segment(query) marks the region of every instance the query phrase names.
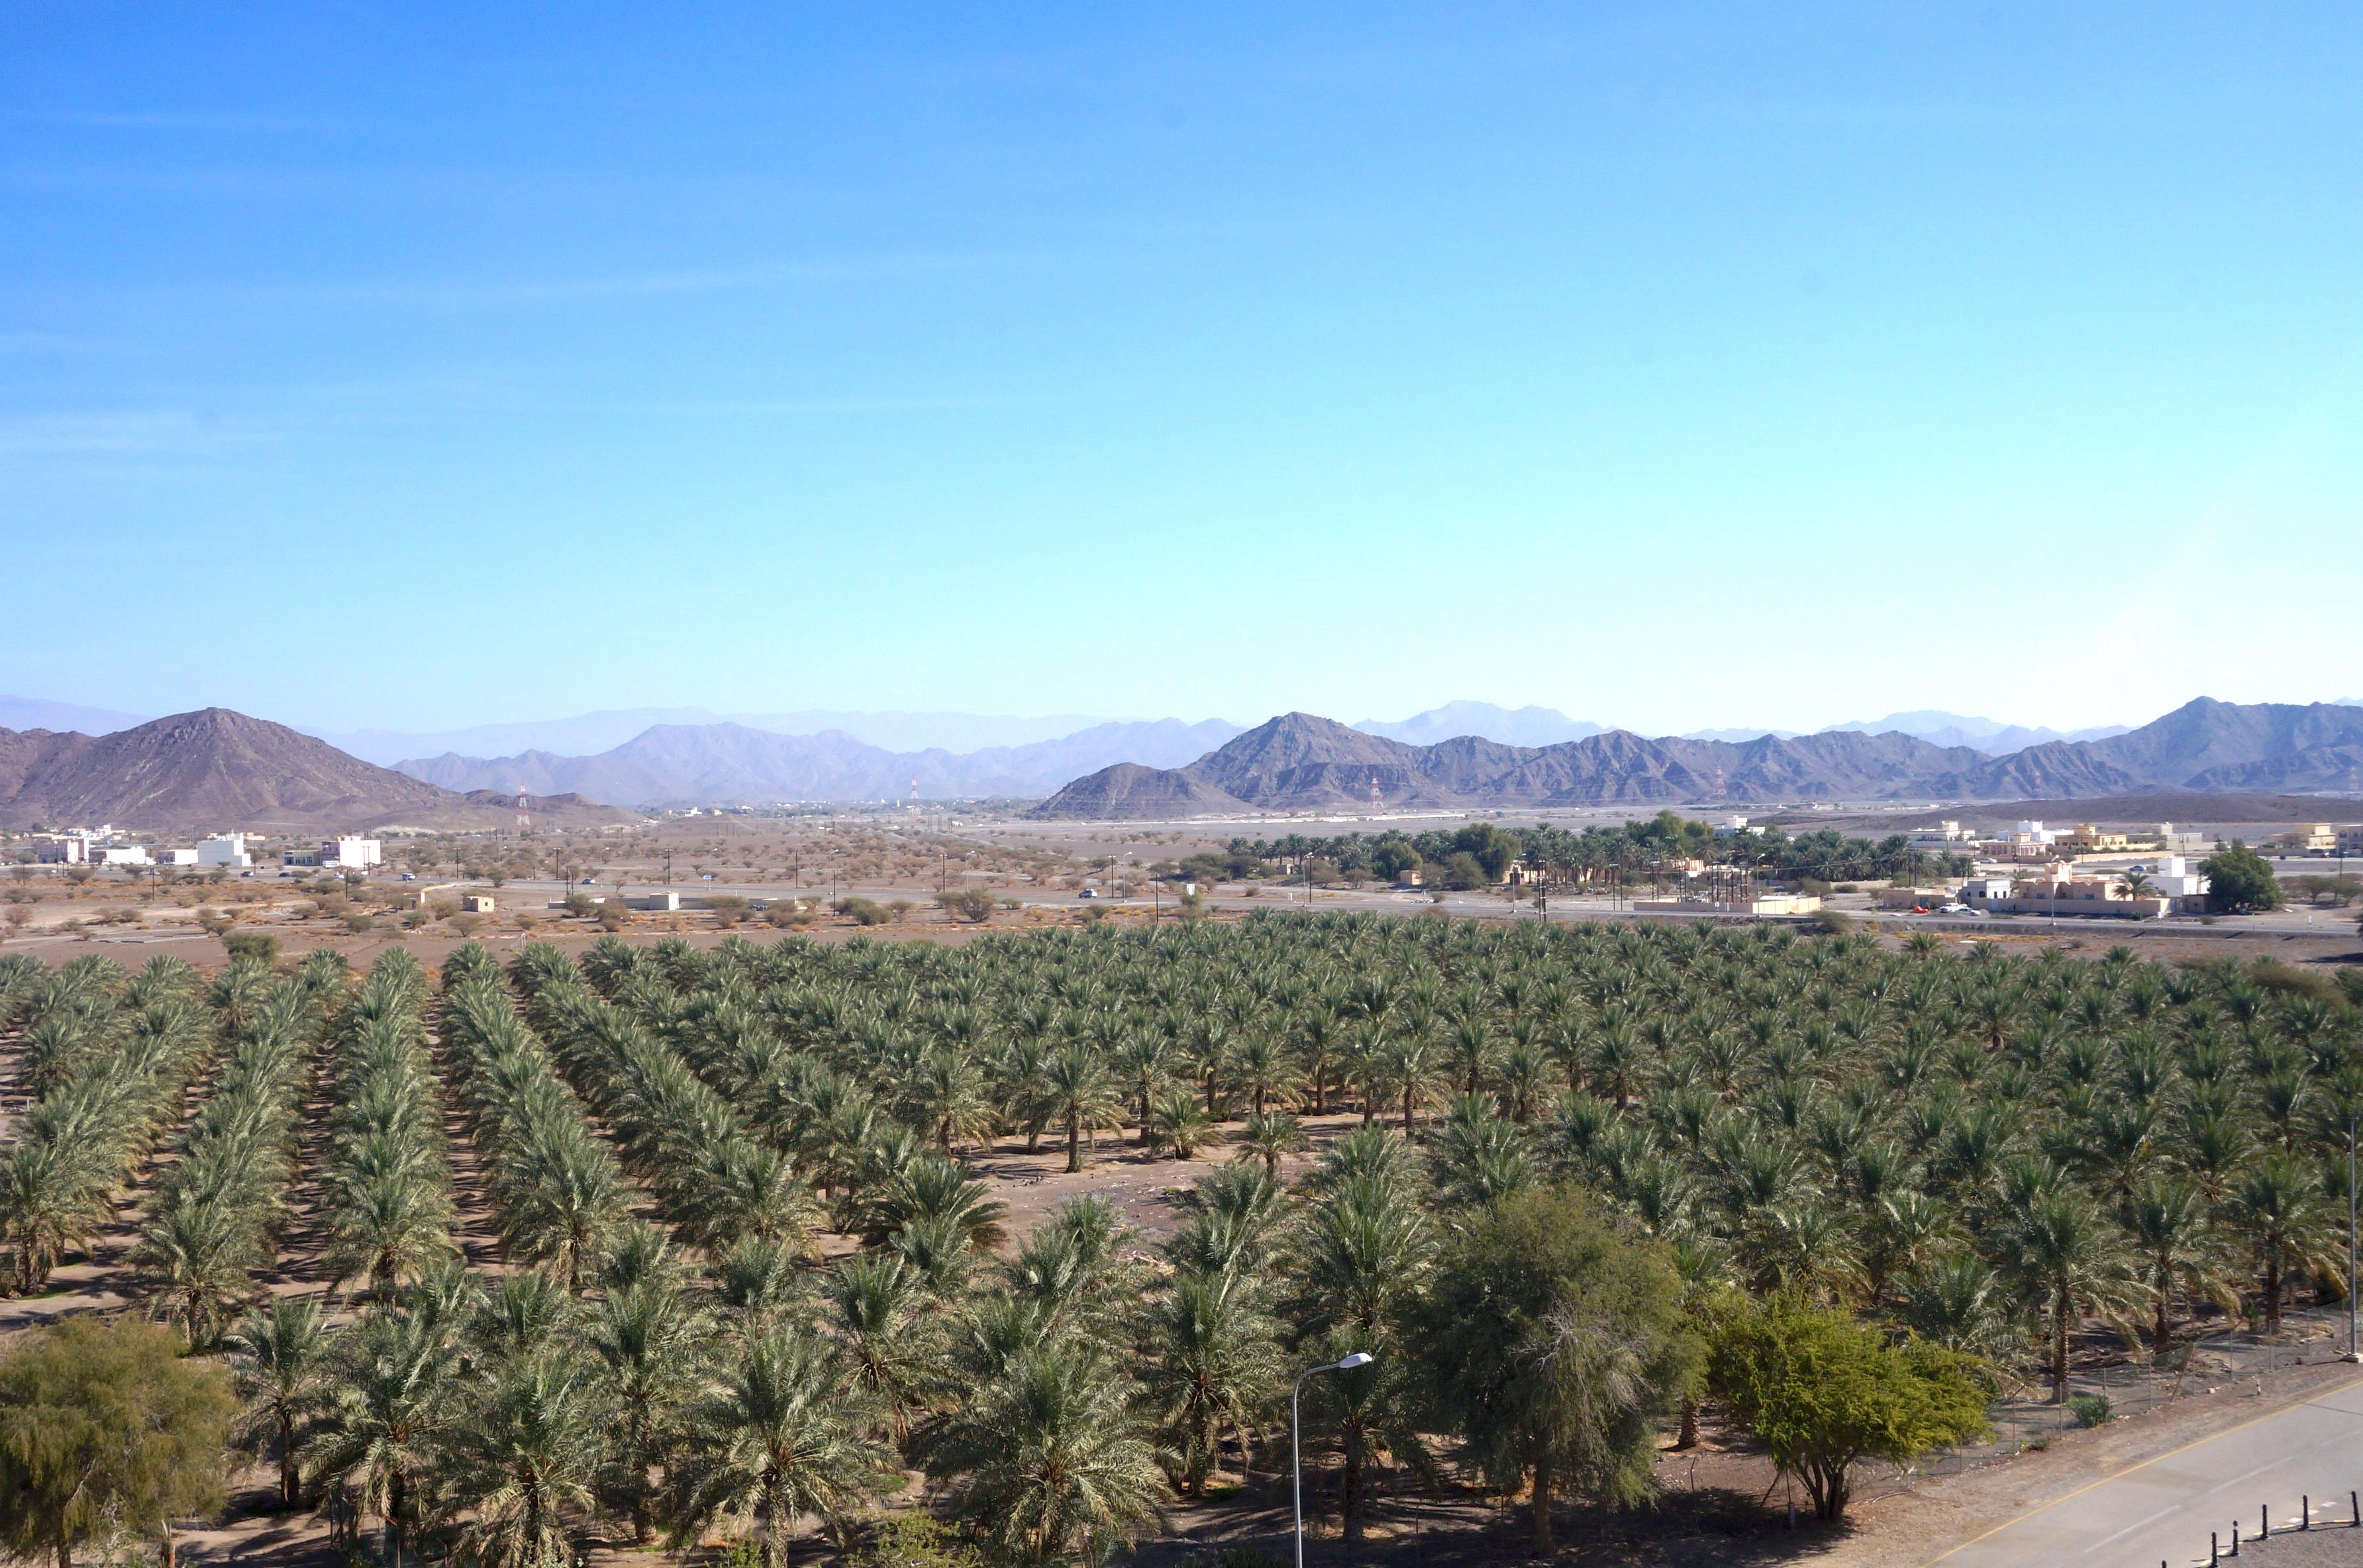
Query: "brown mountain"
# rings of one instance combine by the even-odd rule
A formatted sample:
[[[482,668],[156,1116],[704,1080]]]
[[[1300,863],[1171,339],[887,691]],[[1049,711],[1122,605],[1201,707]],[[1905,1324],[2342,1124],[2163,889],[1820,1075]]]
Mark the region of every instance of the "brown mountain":
[[[495,827],[515,821],[515,801],[487,793],[461,795],[359,760],[309,735],[225,709],[208,708],[96,737],[74,732],[0,731],[0,826],[114,824],[171,834],[239,829],[269,832],[356,830],[394,824],[439,828]],[[536,814],[614,821],[619,815],[573,797],[570,802],[533,802]]]
[[[1724,801],[2084,799],[2149,790],[2355,790],[2363,775],[2363,709],[2335,705],[2236,705],[2201,698],[2133,732],[2085,742],[2054,741],[1997,758],[1967,746],[1942,747],[1904,733],[1846,731],[1728,742],[1609,732],[1543,747],[1515,747],[1466,735],[1423,747],[1379,737],[1310,714],[1281,714],[1178,770],[1122,766],[1075,780],[1036,810],[1043,817],[1140,817],[1355,810],[1445,810]]]

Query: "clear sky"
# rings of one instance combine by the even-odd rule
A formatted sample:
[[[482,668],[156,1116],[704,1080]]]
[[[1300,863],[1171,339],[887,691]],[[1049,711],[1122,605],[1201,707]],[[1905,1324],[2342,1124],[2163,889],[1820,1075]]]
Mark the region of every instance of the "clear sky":
[[[1392,718],[1456,696],[1543,704],[1650,732],[1742,723],[1797,727],[1927,706],[2058,725],[2140,721],[2202,692],[2242,701],[2363,696],[2362,10],[2327,6],[125,6],[23,0],[0,23],[0,690],[158,713],[213,702],[325,728],[441,725],[645,704],[1260,717],[1283,709]]]

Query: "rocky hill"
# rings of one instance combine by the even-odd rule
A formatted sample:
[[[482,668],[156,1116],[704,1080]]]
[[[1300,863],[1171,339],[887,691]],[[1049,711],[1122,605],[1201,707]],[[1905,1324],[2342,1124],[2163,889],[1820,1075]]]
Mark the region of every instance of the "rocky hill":
[[[1551,745],[1522,748],[1465,735],[1423,747],[1384,738],[1306,713],[1282,714],[1180,768],[1111,768],[1073,781],[1037,809],[1043,817],[1133,817],[1367,810],[1373,801],[1390,811],[1727,801],[2088,799],[2147,790],[2355,790],[2363,773],[2363,710],[2339,705],[2235,705],[2202,698],[2136,730],[2088,741],[2050,741],[1998,757],[1967,745],[1941,746],[1904,733],[1845,731],[1734,742],[1638,735],[1617,730]]]
[[[392,824],[442,828],[495,827],[515,820],[515,801],[490,794],[472,796],[448,790],[349,756],[323,742],[281,725],[217,707],[153,721],[99,737],[75,732],[0,731],[0,825],[17,827],[108,823],[154,832],[356,830]],[[536,813],[571,821],[616,819],[619,813],[577,800],[535,804]]]

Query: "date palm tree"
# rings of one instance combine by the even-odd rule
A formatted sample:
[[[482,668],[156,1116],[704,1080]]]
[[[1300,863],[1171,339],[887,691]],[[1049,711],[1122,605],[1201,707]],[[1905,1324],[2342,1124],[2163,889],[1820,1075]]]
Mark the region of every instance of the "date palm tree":
[[[183,1327],[187,1346],[193,1353],[212,1347],[222,1314],[248,1291],[250,1269],[263,1261],[255,1227],[225,1198],[201,1198],[173,1205],[149,1220],[133,1257],[147,1287]]]
[[[674,1540],[682,1545],[719,1518],[736,1516],[752,1520],[765,1568],[784,1568],[796,1523],[808,1514],[838,1519],[893,1480],[892,1450],[867,1434],[874,1418],[837,1347],[806,1328],[782,1326],[756,1335],[722,1371],[718,1388],[692,1408],[683,1425],[689,1439],[675,1477]]]
[[[580,1290],[584,1272],[605,1250],[609,1236],[628,1213],[631,1196],[615,1162],[586,1128],[578,1123],[538,1151],[503,1224],[504,1237],[518,1260],[532,1264],[554,1264],[570,1291]]]
[[[1285,1155],[1306,1149],[1309,1139],[1295,1117],[1282,1110],[1248,1116],[1234,1137],[1242,1157],[1260,1162],[1267,1173],[1276,1177]]]
[[[595,1484],[606,1456],[609,1410],[597,1386],[571,1359],[549,1354],[503,1358],[466,1407],[438,1468],[455,1484],[445,1506],[458,1521],[458,1559],[491,1568],[560,1568],[576,1561],[574,1538],[595,1505]]]
[[[954,1510],[971,1521],[998,1558],[1028,1567],[1101,1562],[1160,1518],[1169,1492],[1164,1471],[1178,1457],[1157,1446],[1136,1385],[1116,1374],[1101,1351],[1072,1336],[1061,1336],[1019,1350],[998,1375],[975,1390],[928,1444],[929,1469],[947,1482]]]
[[[1255,1029],[1244,1034],[1227,1058],[1226,1069],[1232,1092],[1247,1097],[1254,1115],[1261,1116],[1276,1105],[1284,1108],[1294,1105],[1303,1088],[1304,1077],[1281,1036],[1267,1029]]]
[[[2060,1187],[2039,1191],[2006,1225],[2004,1256],[2026,1302],[2047,1323],[2052,1401],[2064,1404],[2068,1397],[2069,1338],[2078,1323],[2089,1314],[2121,1321],[2147,1302],[2136,1259],[2120,1225],[2079,1189]]]
[[[378,1308],[336,1337],[324,1404],[299,1463],[310,1475],[353,1488],[360,1507],[380,1519],[392,1568],[401,1568],[405,1547],[417,1525],[416,1504],[458,1409],[451,1394],[458,1366],[447,1326],[429,1314]]]
[[[241,1444],[273,1448],[279,1465],[279,1503],[283,1509],[293,1509],[299,1500],[298,1422],[322,1392],[329,1364],[329,1338],[318,1304],[311,1300],[280,1297],[248,1316],[227,1341],[234,1386],[243,1408],[236,1437]]]
[[[2225,1241],[2214,1228],[2206,1197],[2195,1183],[2183,1176],[2170,1175],[2147,1178],[2129,1194],[2123,1204],[2123,1224],[2141,1264],[2142,1278],[2152,1296],[2151,1340],[2154,1357],[2162,1364],[2172,1351],[2171,1314],[2178,1297],[2202,1296],[2235,1313],[2238,1301]]]
[[[1042,1066],[1039,1110],[1048,1121],[1063,1128],[1067,1154],[1066,1170],[1071,1174],[1083,1169],[1082,1144],[1083,1132],[1119,1125],[1119,1086],[1100,1057],[1086,1046],[1071,1044],[1054,1053]]]
[[[644,1546],[653,1538],[659,1473],[678,1443],[681,1414],[701,1390],[713,1324],[669,1279],[649,1275],[616,1285],[591,1309],[583,1334],[583,1345],[596,1360],[606,1399],[615,1413],[606,1496],[631,1518],[635,1541]]]
[[[893,1252],[868,1252],[845,1259],[838,1265],[827,1290],[837,1330],[850,1364],[853,1381],[881,1412],[897,1444],[908,1440],[911,1417],[922,1405],[928,1376],[937,1359],[937,1320],[928,1312],[928,1294],[917,1272]]]
[[[1164,1431],[1180,1456],[1182,1491],[1192,1497],[1203,1497],[1207,1479],[1218,1463],[1221,1441],[1226,1432],[1236,1436],[1243,1481],[1248,1465],[1249,1431],[1275,1395],[1284,1375],[1277,1321],[1259,1304],[1259,1287],[1240,1272],[1193,1270],[1181,1274],[1153,1310],[1150,1338],[1158,1357],[1147,1381]]]
[[[2276,1148],[2257,1160],[2234,1182],[2227,1205],[2228,1218],[2247,1237],[2259,1277],[2266,1333],[2280,1332],[2283,1297],[2291,1275],[2331,1262],[2332,1213],[2317,1173],[2295,1154]]]
[[[429,1158],[422,1147],[396,1143],[394,1134],[376,1140],[375,1159],[350,1171],[337,1195],[330,1220],[332,1277],[338,1285],[359,1276],[372,1295],[382,1298],[455,1252],[449,1231],[453,1213],[449,1188],[426,1168]]]

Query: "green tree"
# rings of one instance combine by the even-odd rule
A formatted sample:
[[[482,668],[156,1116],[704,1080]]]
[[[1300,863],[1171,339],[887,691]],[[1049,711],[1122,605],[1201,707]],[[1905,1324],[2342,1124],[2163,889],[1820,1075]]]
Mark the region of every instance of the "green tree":
[[[0,1540],[18,1556],[50,1555],[59,1568],[72,1568],[73,1550],[118,1526],[170,1546],[170,1519],[216,1508],[222,1498],[226,1450],[236,1405],[218,1366],[179,1358],[172,1336],[156,1326],[132,1320],[69,1319],[21,1341],[0,1364]]]
[[[1831,1522],[1842,1518],[1849,1498],[1852,1466],[1867,1457],[1905,1463],[1936,1446],[1969,1441],[1983,1433],[1985,1396],[1973,1358],[1914,1337],[1894,1344],[1876,1326],[1856,1323],[1842,1310],[1814,1308],[1792,1297],[1781,1296],[1742,1306],[1720,1323],[1709,1364],[1709,1385],[1736,1419],[1752,1430],[1782,1471],[1803,1482],[1818,1518]]]
[[[1438,1264],[1424,1342],[1439,1406],[1481,1473],[1497,1486],[1530,1485],[1534,1548],[1547,1554],[1553,1545],[1552,1502],[1561,1489],[1612,1506],[1636,1502],[1648,1495],[1655,1446],[1653,1417],[1677,1408],[1697,1375],[1701,1347],[1683,1327],[1682,1287],[1664,1245],[1622,1234],[1591,1200],[1572,1187],[1543,1187],[1514,1194],[1477,1219]]]
[[[2270,865],[2236,838],[2231,845],[2202,862],[2200,870],[2210,879],[2207,896],[2210,909],[2217,912],[2244,913],[2269,911],[2280,907],[2283,894]]]

